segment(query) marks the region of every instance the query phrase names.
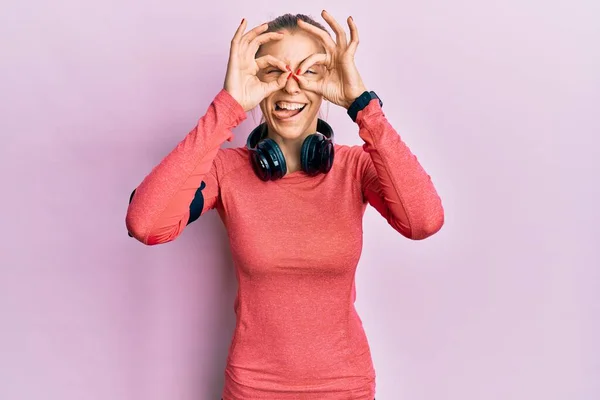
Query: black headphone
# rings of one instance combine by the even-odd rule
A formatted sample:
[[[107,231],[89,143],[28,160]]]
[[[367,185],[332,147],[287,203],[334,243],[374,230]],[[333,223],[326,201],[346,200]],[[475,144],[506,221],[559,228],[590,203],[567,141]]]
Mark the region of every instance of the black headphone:
[[[250,155],[252,166],[257,176],[264,181],[281,179],[286,173],[287,169],[285,158],[280,148],[274,140],[265,137],[267,132],[267,123],[262,123],[250,133],[247,140],[246,147],[250,151]],[[301,167],[304,172],[311,176],[329,172],[333,164],[334,158],[333,130],[329,124],[318,118],[317,125],[317,132],[306,137],[302,144],[301,153]]]

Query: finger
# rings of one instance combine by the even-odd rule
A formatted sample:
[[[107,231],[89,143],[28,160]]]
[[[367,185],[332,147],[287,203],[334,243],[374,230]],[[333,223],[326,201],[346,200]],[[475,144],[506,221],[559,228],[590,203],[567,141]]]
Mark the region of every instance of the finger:
[[[241,38],[241,42],[248,43],[255,39],[258,35],[264,32],[268,29],[268,23],[264,23],[264,24],[258,26],[254,28],[248,32]]]
[[[358,29],[351,15],[348,19],[348,23],[350,30],[351,36],[351,40],[348,49],[349,52],[354,55],[356,52],[357,47],[359,43],[359,38]]]
[[[348,45],[347,37],[344,29],[327,11],[323,10],[321,15],[329,25],[335,33],[336,37],[337,45],[345,49]]]
[[[299,85],[303,90],[307,90],[322,95],[321,86],[321,85],[319,81],[315,81],[309,80],[302,76],[301,76],[296,75],[295,78]]]
[[[243,18],[234,35],[231,41],[232,46],[237,45],[240,41],[246,26],[246,20],[247,19]]]
[[[249,44],[248,48],[255,54],[260,46],[270,41],[275,40],[281,40],[284,35],[280,32],[272,32],[268,33],[264,33],[258,36]]]
[[[324,31],[323,30],[300,19],[296,22],[298,23],[298,27],[320,38],[325,48],[332,52],[335,52],[336,44],[331,37],[328,32]]]
[[[291,70],[290,72],[279,75],[281,76],[275,81],[274,81],[267,83],[263,83],[265,91],[265,97],[266,97],[275,92],[282,89],[286,84],[288,79],[291,77],[292,73]]]
[[[315,65],[323,65],[327,66],[330,60],[328,54],[322,53],[317,53],[310,56],[305,60],[301,63],[296,73],[297,75],[301,75],[305,73],[309,68]]]
[[[256,59],[255,61],[260,69],[263,69],[268,67],[269,66],[273,66],[280,69],[282,71],[286,71],[287,67],[287,66],[284,62],[277,58],[271,55],[266,55]]]

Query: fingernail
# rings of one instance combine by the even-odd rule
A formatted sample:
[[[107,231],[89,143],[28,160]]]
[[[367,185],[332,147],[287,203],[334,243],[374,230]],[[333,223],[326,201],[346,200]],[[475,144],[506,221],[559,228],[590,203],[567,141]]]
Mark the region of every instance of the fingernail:
[[[290,66],[286,65],[286,69],[289,71],[291,71],[291,70]]]
[[[246,18],[242,18],[241,23],[239,24],[243,24],[243,23],[245,19]]]
[[[296,72],[296,75],[300,74],[300,70],[301,71],[299,68]]]
[[[296,83],[300,83],[300,82],[297,76],[293,75],[293,78],[298,82]]]
[[[288,75],[287,81],[288,79],[289,81],[290,77],[292,77],[292,73],[291,71]]]

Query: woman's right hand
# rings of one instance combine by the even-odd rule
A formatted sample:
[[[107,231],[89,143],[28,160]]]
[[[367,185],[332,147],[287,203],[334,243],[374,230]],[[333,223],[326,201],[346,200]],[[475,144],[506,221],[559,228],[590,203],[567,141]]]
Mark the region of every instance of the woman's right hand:
[[[247,20],[243,19],[231,42],[230,53],[224,85],[224,89],[248,112],[256,106],[266,97],[272,93],[283,88],[292,72],[287,72],[288,68],[283,62],[270,55],[266,55],[255,59],[255,55],[260,45],[273,40],[280,40],[284,35],[278,32],[263,33],[269,28],[267,23],[254,28],[247,33],[243,34]],[[278,79],[267,83],[260,80],[257,76],[258,70],[271,66],[279,69],[283,72]]]

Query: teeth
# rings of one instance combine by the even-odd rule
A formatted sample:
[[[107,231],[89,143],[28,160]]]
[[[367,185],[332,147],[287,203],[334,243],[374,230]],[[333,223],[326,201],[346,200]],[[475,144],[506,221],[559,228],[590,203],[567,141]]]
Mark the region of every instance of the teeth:
[[[306,105],[302,103],[295,103],[281,102],[277,102],[276,105],[278,107],[281,109],[292,110],[297,110],[302,108]]]

